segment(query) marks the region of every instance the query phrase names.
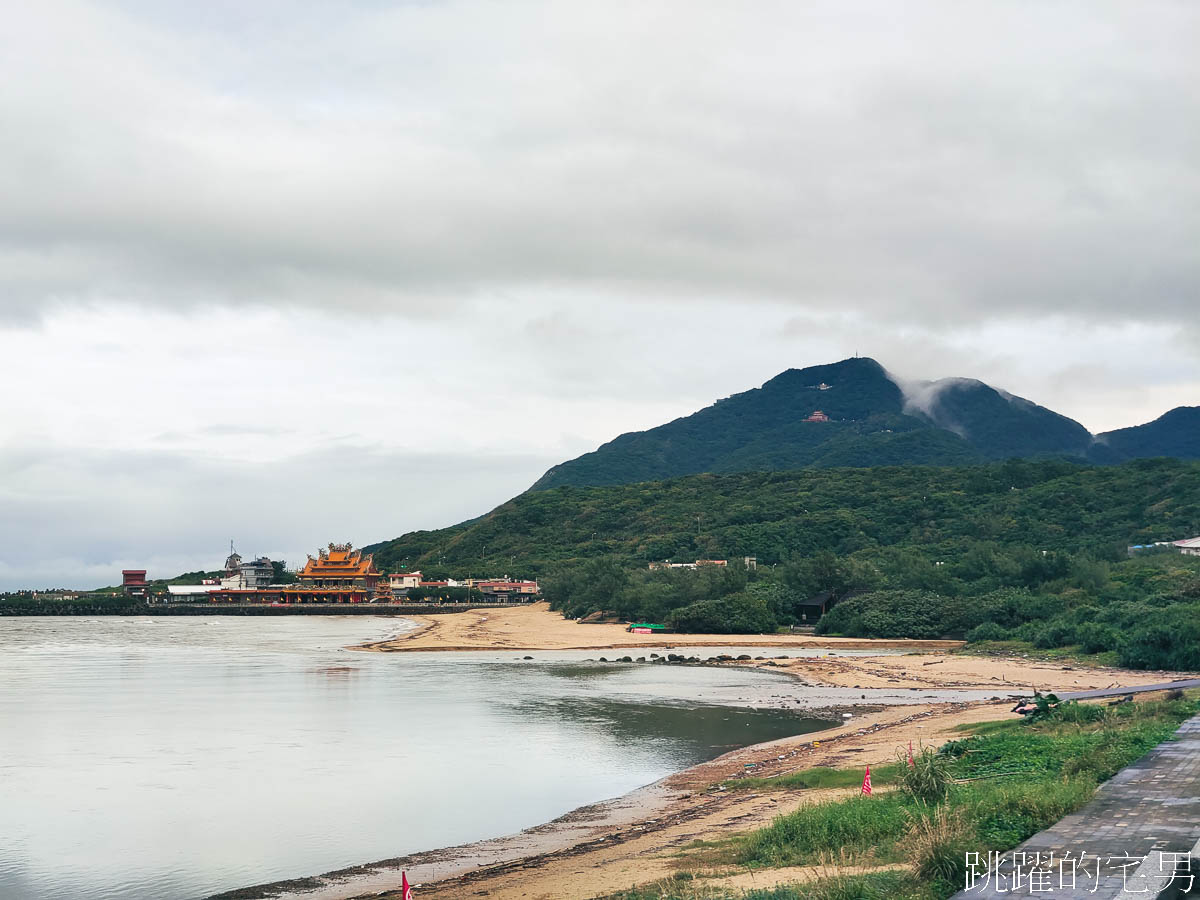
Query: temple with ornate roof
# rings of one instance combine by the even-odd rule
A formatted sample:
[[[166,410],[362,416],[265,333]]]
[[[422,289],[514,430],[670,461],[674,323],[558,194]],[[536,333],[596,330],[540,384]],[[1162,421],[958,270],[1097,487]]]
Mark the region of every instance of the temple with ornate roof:
[[[349,542],[342,544],[330,543],[327,548],[320,549],[316,558],[309,554],[305,567],[297,573],[298,584],[282,587],[280,600],[284,603],[356,603],[373,601],[379,593],[381,574],[375,567],[372,554],[364,555]],[[390,589],[381,592],[390,595]]]

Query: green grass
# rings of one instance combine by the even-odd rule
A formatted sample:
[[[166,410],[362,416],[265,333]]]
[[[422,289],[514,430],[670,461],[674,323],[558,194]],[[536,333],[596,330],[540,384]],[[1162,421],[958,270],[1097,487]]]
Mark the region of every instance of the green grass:
[[[768,790],[845,788],[856,787],[861,784],[864,773],[862,769],[837,769],[826,767],[815,767],[776,777],[750,777],[730,780],[722,783],[726,788],[732,790]],[[889,785],[895,783],[899,774],[899,767],[893,763],[872,770],[872,786]]]
[[[1040,723],[1016,720],[990,724],[977,735],[945,745],[942,752],[951,759],[950,776],[961,783],[953,785],[946,802],[953,808],[961,809],[974,829],[979,849],[1007,849],[1087,802],[1096,786],[1170,736],[1180,722],[1200,708],[1195,699],[1103,707],[1097,720],[1081,723],[1079,711],[1069,705]],[[925,805],[901,791],[804,807],[747,836],[736,857],[742,864],[764,866],[813,864],[822,853],[847,848],[888,858]]]
[[[834,858],[854,864],[912,863],[912,869],[880,871],[859,875],[834,875],[806,884],[738,893],[704,884],[704,879],[682,871],[668,880],[614,896],[626,900],[694,900],[738,897],[747,900],[904,900],[943,900],[960,888],[963,852],[1006,851],[1088,802],[1097,785],[1171,736],[1181,722],[1200,710],[1194,691],[1189,699],[1108,706],[1063,705],[1041,721],[1011,720],[978,724],[971,736],[945,745],[942,753],[954,782],[943,804],[927,805],[901,789],[806,806],[776,819],[771,825],[722,842],[720,860],[753,869],[798,865],[826,865]],[[861,769],[813,768],[775,779],[742,779],[728,784],[744,789],[854,787],[861,781]],[[898,766],[880,767],[876,784],[901,782]]]
[[[1106,706],[1064,704],[1043,720],[1010,720],[977,724],[970,736],[946,745],[941,753],[955,781],[942,805],[926,805],[901,789],[806,806],[776,819],[771,825],[721,842],[707,863],[734,863],[746,868],[770,868],[793,865],[827,866],[833,858],[848,864],[910,863],[912,867],[850,875],[834,874],[809,883],[740,892],[714,886],[694,872],[681,872],[663,881],[611,896],[628,900],[943,900],[960,888],[964,852],[1005,851],[1082,806],[1093,796],[1097,785],[1171,736],[1180,722],[1200,711],[1198,692],[1188,692],[1189,699]],[[852,788],[861,783],[861,768],[846,769],[812,768],[774,779],[750,778],[727,782],[731,789]],[[872,773],[875,785],[901,783],[899,765],[888,765]]]
[[[774,867],[790,865],[816,864],[825,855],[842,850],[862,852],[875,848],[885,857],[889,855],[892,843],[904,833],[910,821],[911,801],[905,795],[894,793],[854,797],[847,800],[811,805],[777,819],[772,825],[751,833],[736,854],[737,861],[745,865]]]

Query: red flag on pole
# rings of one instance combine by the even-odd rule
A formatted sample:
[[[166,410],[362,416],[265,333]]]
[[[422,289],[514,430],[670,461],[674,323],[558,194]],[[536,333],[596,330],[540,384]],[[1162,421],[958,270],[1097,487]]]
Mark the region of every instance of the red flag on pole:
[[[407,880],[406,872],[402,871],[402,900],[413,900],[412,890]]]
[[[869,766],[867,766],[861,790],[861,794],[866,795],[871,795],[872,791],[871,778]]]
[[[915,767],[915,762],[913,752],[912,742],[911,739],[909,743],[908,754],[908,767]]]

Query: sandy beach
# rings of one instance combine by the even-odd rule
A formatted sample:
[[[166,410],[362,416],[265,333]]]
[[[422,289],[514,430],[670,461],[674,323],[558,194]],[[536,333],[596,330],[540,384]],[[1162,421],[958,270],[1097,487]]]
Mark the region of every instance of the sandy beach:
[[[773,818],[807,804],[845,793],[837,790],[778,790],[760,793],[719,789],[720,782],[748,773],[770,777],[816,766],[852,767],[890,763],[907,744],[935,746],[960,736],[959,725],[1012,717],[1010,696],[1039,690],[1079,690],[1162,682],[1165,674],[1078,666],[1017,657],[979,657],[954,653],[961,641],[877,641],[796,635],[636,635],[614,624],[578,624],[539,605],[416,617],[419,627],[396,638],[356,648],[377,652],[496,650],[614,650],[642,647],[763,647],[763,658],[722,663],[765,668],[792,676],[780,682],[798,697],[816,687],[909,690],[982,690],[999,699],[966,702],[910,704],[856,708],[853,717],[829,730],[740,749],[681,772],[623,797],[577,810],[554,822],[507,837],[379,862],[292,883],[292,891],[273,891],[273,896],[327,900],[369,896],[398,897],[399,873],[404,868],[424,898],[485,897],[528,900],[596,897],[695,868],[708,884],[737,888],[762,887],[815,877],[820,871],[794,868],[751,872],[708,869],[690,860],[685,848],[696,840],[712,841],[769,823]],[[879,655],[789,657],[765,648],[888,651]]]
[[[548,602],[505,608],[492,608],[425,616],[416,615],[404,617],[418,623],[418,628],[392,639],[373,643],[361,648],[385,652],[419,651],[616,649],[646,647],[760,646],[766,648],[834,647],[844,649],[899,648],[952,649],[962,646],[961,641],[879,641],[844,638],[817,637],[810,634],[731,635],[679,634],[635,634],[618,624],[581,624],[550,610]]]

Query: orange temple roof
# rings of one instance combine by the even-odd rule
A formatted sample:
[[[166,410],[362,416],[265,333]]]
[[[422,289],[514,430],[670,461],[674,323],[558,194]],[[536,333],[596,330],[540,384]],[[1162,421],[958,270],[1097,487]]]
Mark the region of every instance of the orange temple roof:
[[[301,578],[360,577],[380,575],[373,565],[373,557],[370,553],[364,557],[359,550],[354,550],[350,543],[342,544],[330,543],[327,549],[320,549],[317,559],[309,556],[306,565],[297,575]]]

